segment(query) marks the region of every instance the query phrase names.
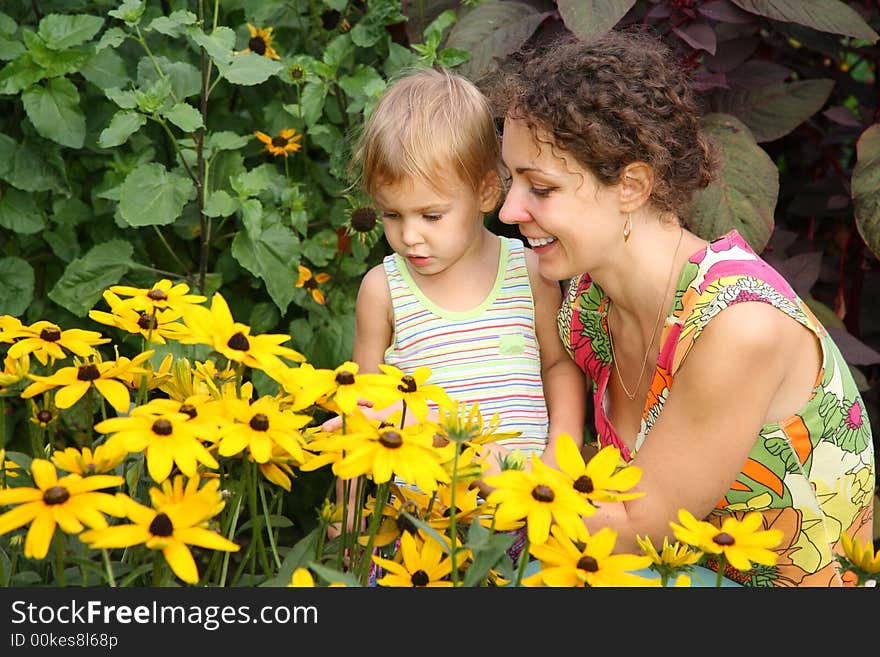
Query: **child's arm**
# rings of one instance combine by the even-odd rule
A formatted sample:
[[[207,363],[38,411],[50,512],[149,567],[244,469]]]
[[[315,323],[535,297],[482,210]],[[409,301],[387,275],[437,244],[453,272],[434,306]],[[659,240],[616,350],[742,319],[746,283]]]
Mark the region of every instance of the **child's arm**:
[[[538,270],[537,256],[532,251],[526,250],[526,261],[529,270],[535,307],[536,332],[540,349],[544,393],[549,415],[549,432],[548,443],[542,456],[542,462],[556,468],[555,450],[556,440],[561,433],[569,433],[580,449],[583,443],[583,433],[586,415],[586,377],[566,352],[558,334],[556,314],[562,300],[559,283],[543,277]]]

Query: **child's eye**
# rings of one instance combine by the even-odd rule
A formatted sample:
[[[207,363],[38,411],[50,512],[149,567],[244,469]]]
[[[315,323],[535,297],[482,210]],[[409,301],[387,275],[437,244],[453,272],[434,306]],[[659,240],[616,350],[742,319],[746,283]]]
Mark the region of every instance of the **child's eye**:
[[[382,218],[385,219],[391,220],[399,218],[399,217],[398,213],[392,212],[382,212]]]
[[[424,213],[423,218],[429,221],[436,221],[441,219],[443,215],[441,214],[425,214]]]

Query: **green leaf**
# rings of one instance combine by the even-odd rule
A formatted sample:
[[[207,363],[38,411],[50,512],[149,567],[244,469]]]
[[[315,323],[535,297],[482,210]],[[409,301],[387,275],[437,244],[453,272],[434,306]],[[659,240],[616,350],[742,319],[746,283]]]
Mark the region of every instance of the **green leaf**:
[[[233,58],[233,52],[235,41],[235,33],[232,29],[222,26],[215,29],[210,35],[206,34],[199,28],[190,28],[189,33],[190,38],[198,45],[205,49],[208,55],[214,60],[215,64],[222,62],[227,63]]]
[[[55,50],[65,50],[86,42],[99,32],[104,22],[103,18],[86,14],[67,15],[59,14],[48,14],[41,19],[38,30],[38,34],[43,40],[48,48]]]
[[[322,118],[324,104],[327,94],[327,87],[325,83],[321,82],[313,82],[309,81],[304,85],[300,100],[303,112],[303,120],[306,126],[310,127],[318,122]]]
[[[557,8],[567,28],[583,40],[588,40],[614,27],[622,19],[635,3],[635,0],[557,0]]]
[[[238,202],[225,191],[219,190],[209,194],[207,202],[204,209],[204,215],[211,217],[219,217],[232,215],[239,207]]]
[[[251,136],[240,135],[231,131],[218,131],[210,134],[206,141],[206,147],[213,150],[237,150],[242,148],[248,144],[251,140]]]
[[[33,300],[35,276],[33,268],[24,260],[17,257],[12,256],[0,258],[0,314],[6,314],[20,317],[27,309]]]
[[[350,114],[355,114],[361,111],[368,99],[377,100],[386,86],[385,81],[373,67],[362,64],[358,64],[352,74],[339,77],[339,84],[348,96],[348,105],[345,110]]]
[[[470,59],[462,64],[459,70],[472,79],[477,79],[496,68],[496,58],[502,59],[522,46],[533,34],[542,21],[550,15],[548,12],[540,12],[525,2],[514,0],[503,2],[496,0],[489,0],[478,5],[460,17],[449,33],[445,47],[470,52]]]
[[[117,9],[108,12],[109,15],[124,21],[131,25],[137,24],[140,20],[144,12],[145,6],[144,0],[124,0]]]
[[[323,149],[327,154],[332,154],[345,146],[343,134],[337,126],[330,124],[320,123],[313,126],[309,131],[308,136],[311,143],[316,145]]]
[[[137,95],[134,91],[126,90],[116,87],[112,87],[104,90],[105,96],[123,109],[133,109],[137,107]]]
[[[759,254],[766,245],[774,228],[774,214],[779,188],[778,168],[763,149],[756,143],[747,126],[733,116],[715,113],[704,117],[703,129],[720,149],[722,163],[718,179],[695,195],[687,222],[688,227],[705,240],[712,240],[733,229],[737,229],[749,245]]]
[[[126,177],[121,187],[119,209],[122,219],[130,226],[166,225],[174,222],[181,214],[184,206],[196,193],[191,180],[168,170],[161,163],[147,163],[139,166]]]
[[[857,228],[864,241],[876,257],[880,257],[880,122],[864,131],[857,142],[857,161],[852,173],[852,192]]]
[[[11,62],[0,68],[0,95],[15,95],[46,77],[47,73],[44,68],[35,63],[32,56],[29,52],[25,52]]]
[[[64,170],[64,164],[57,152],[35,140],[31,140],[20,143],[15,151],[11,170],[3,177],[16,188],[26,191],[60,191],[64,189],[62,174]]]
[[[138,64],[137,75],[139,84],[143,88],[151,87],[156,88],[162,88],[166,85],[170,85],[170,90],[177,102],[189,97],[198,95],[201,90],[201,73],[196,67],[187,62],[170,60],[165,57],[158,56],[153,59],[165,75],[165,80],[161,79],[152,61],[146,57],[142,58]]]
[[[187,103],[182,102],[175,105],[167,112],[163,115],[171,122],[186,132],[192,132],[204,126],[201,115],[198,110]]]
[[[145,29],[147,31],[156,31],[167,36],[174,37],[178,37],[185,33],[185,28],[197,24],[198,20],[197,15],[192,12],[185,10],[177,10],[172,12],[169,16],[160,16],[152,20]]]
[[[298,255],[299,242],[292,230],[279,224],[273,224],[263,229],[255,239],[246,231],[239,231],[234,238],[231,251],[236,260],[252,274],[262,279],[270,296],[282,314],[286,312],[293,297],[294,286],[292,282]]]
[[[65,78],[52,78],[45,87],[36,84],[22,94],[22,101],[29,118],[40,135],[70,148],[80,148],[84,145],[86,126],[85,117],[79,105],[79,94],[74,84]]]
[[[0,133],[0,179],[8,180],[7,175],[12,169],[14,155],[18,147],[16,142],[6,134]]]
[[[117,88],[126,85],[130,79],[125,62],[114,50],[107,49],[98,52],[88,60],[84,64],[80,71],[87,80],[101,89]]]
[[[85,47],[59,51],[48,48],[43,40],[37,35],[27,29],[22,35],[26,46],[34,62],[45,70],[46,77],[57,77],[74,73],[85,63],[91,55],[91,49]]]
[[[106,288],[119,282],[132,265],[133,247],[123,240],[111,240],[95,246],[82,257],[69,264],[58,281],[48,294],[50,299],[79,317],[85,317],[98,301]]]
[[[7,61],[13,60],[27,50],[22,43],[17,39],[0,35],[0,60]]]
[[[766,85],[756,90],[745,90],[739,89],[719,90],[713,95],[711,104],[714,111],[734,115],[748,126],[757,142],[773,141],[789,133],[806,120],[818,112],[827,101],[834,86],[834,81],[829,79],[812,79]]]
[[[43,215],[32,195],[13,188],[7,188],[0,199],[0,226],[20,234],[31,234],[38,233],[44,229],[45,225]]]
[[[873,44],[877,41],[878,35],[857,12],[845,3],[838,0],[732,0],[733,3],[746,11],[780,21],[797,23],[820,31],[849,36],[867,40]]]
[[[116,48],[128,38],[128,34],[121,28],[117,27],[113,27],[105,31],[95,47],[95,51],[99,52],[107,48]]]
[[[282,70],[283,64],[279,61],[250,52],[235,55],[230,62],[217,61],[218,72],[231,83],[245,86],[252,86],[264,82]]]
[[[113,117],[108,127],[101,132],[98,141],[98,145],[103,148],[109,148],[121,145],[127,141],[129,137],[140,129],[147,121],[146,117],[138,111],[132,110],[119,110]]]

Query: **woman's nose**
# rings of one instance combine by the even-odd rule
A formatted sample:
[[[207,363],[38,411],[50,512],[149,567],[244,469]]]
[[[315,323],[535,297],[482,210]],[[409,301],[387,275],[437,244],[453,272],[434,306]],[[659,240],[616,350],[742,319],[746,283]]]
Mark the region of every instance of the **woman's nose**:
[[[514,188],[509,188],[505,197],[504,202],[499,210],[498,217],[503,223],[510,224],[515,224],[524,222],[529,220],[529,215],[525,210],[523,205],[519,200],[519,196]]]

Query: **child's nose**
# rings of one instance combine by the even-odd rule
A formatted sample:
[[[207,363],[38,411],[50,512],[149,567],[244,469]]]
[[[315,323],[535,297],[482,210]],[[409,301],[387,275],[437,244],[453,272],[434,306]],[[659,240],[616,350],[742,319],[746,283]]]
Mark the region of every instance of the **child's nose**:
[[[421,235],[415,222],[404,220],[402,224],[401,239],[407,246],[411,246],[421,242]]]

